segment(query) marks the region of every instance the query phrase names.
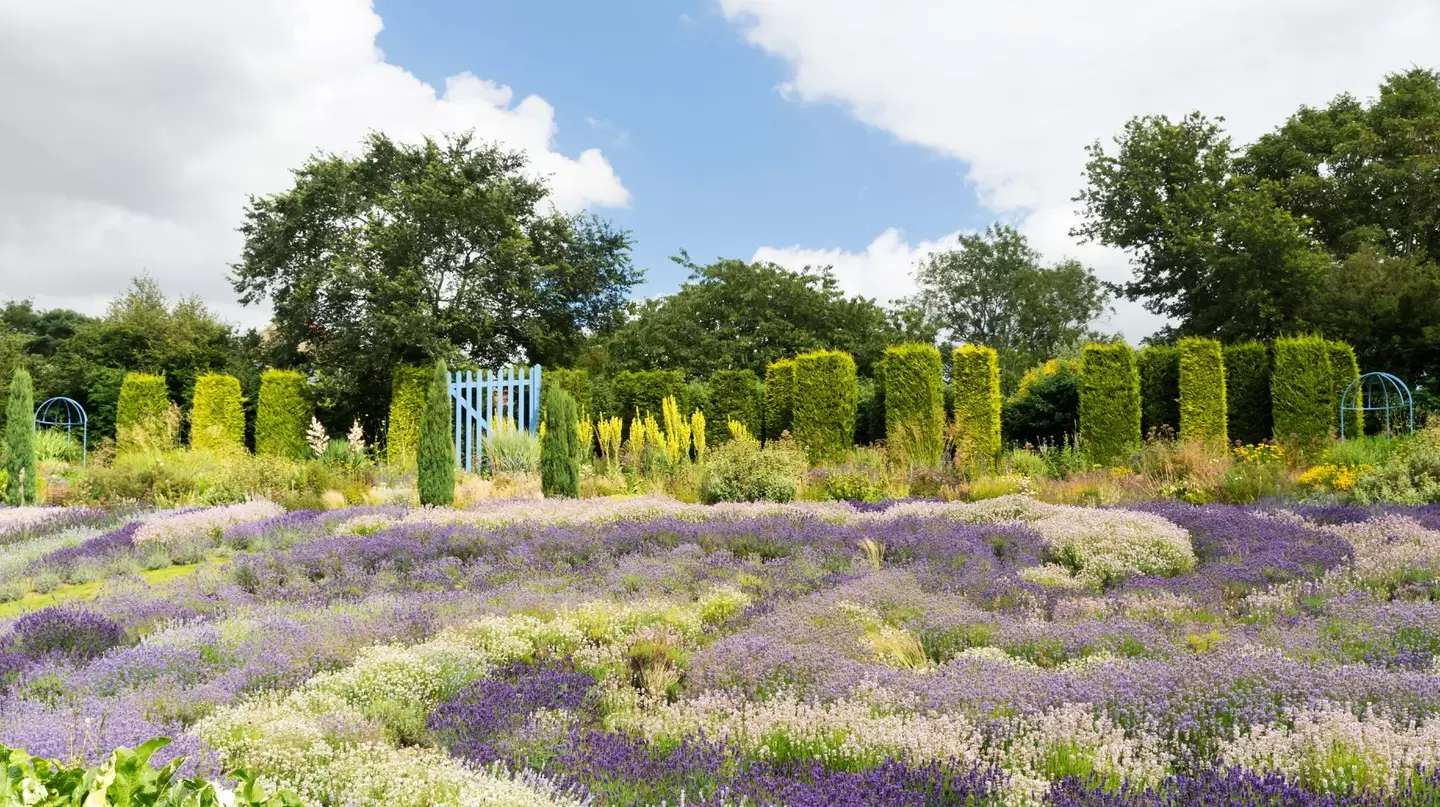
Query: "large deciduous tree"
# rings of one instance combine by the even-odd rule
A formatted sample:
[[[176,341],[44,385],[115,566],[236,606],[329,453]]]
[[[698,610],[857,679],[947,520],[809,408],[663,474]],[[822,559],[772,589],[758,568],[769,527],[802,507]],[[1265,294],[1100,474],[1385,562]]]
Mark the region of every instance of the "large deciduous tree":
[[[382,415],[394,366],[443,358],[487,364],[510,362],[565,363],[588,336],[609,331],[619,323],[626,294],[642,275],[630,265],[630,235],[592,216],[563,214],[550,209],[546,183],[530,173],[524,155],[478,142],[469,134],[405,145],[376,132],[360,156],[317,155],[296,171],[291,190],[250,200],[241,231],[245,238],[242,262],[233,266],[233,283],[244,304],[270,299],[275,307],[274,336],[295,362],[314,371],[324,404],[346,420],[354,415],[373,424]]]

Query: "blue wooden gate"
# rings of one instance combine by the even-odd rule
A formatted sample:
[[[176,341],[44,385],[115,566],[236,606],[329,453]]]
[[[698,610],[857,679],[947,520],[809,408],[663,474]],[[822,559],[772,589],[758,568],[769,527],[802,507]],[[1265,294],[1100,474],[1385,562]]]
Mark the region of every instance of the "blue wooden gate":
[[[481,464],[484,451],[484,442],[493,425],[507,421],[533,434],[538,431],[540,418],[541,365],[527,367],[515,366],[475,371],[451,372],[449,386],[454,406],[455,449],[458,465],[466,471],[475,472]]]

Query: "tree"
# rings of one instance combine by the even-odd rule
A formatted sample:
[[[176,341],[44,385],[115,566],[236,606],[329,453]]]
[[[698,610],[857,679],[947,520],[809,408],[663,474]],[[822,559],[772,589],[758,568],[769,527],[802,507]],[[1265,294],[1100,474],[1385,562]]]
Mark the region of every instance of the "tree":
[[[837,349],[852,353],[861,374],[869,374],[887,346],[907,341],[933,341],[934,333],[911,315],[891,314],[871,299],[845,295],[829,268],[792,270],[770,263],[721,260],[707,266],[696,265],[684,251],[673,260],[690,272],[689,279],[676,293],[636,305],[628,322],[605,343],[611,361],[617,369],[674,369],[702,378],[718,370],[750,370],[760,377],[773,361],[818,349]]]
[[[541,466],[542,489],[545,497],[579,498],[580,467],[581,457],[577,434],[578,415],[575,400],[568,392],[562,389],[551,390],[546,402],[545,420],[546,428],[542,441]]]
[[[449,389],[449,372],[444,360],[437,360],[427,392],[421,420],[418,448],[418,492],[421,505],[448,506],[454,501],[456,459],[454,441],[452,400]]]
[[[6,413],[5,435],[7,451],[5,461],[6,474],[5,499],[12,505],[36,505],[37,477],[37,461],[34,443],[34,404],[32,380],[27,370],[18,367],[14,372],[9,389]]]
[[[993,225],[982,234],[962,236],[956,248],[933,254],[921,262],[916,272],[918,291],[913,304],[957,342],[992,347],[999,355],[1004,389],[1013,389],[1021,374],[1028,368],[1055,356],[1063,346],[1077,344],[1093,337],[1092,323],[1106,310],[1109,294],[1090,270],[1074,260],[1047,267],[1022,233],[1009,226]]]
[[[395,366],[452,357],[489,365],[513,361],[566,365],[588,336],[606,333],[619,324],[626,294],[643,276],[630,265],[631,236],[594,217],[546,212],[549,188],[529,173],[525,155],[476,142],[472,133],[402,145],[379,133],[372,134],[361,157],[318,154],[295,172],[295,185],[286,192],[250,200],[241,229],[245,242],[241,262],[233,266],[232,282],[243,303],[274,302],[276,339],[302,367],[313,371],[327,407],[346,423],[354,416],[374,427],[381,419]]]

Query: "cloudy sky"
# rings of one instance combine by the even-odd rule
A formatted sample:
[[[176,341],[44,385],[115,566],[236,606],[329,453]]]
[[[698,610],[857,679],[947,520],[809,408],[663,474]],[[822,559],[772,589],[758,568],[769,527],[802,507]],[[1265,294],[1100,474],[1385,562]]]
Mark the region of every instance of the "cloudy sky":
[[[1129,273],[1123,258],[1069,239],[1086,143],[1113,136],[1131,115],[1200,111],[1223,117],[1241,142],[1271,128],[1301,104],[1322,104],[1342,90],[1369,97],[1385,72],[1440,64],[1440,5],[1431,0],[1213,0],[1187,4],[1132,0],[631,0],[625,2],[444,0],[0,0],[0,295],[96,312],[135,275],[147,270],[175,294],[200,294],[231,320],[254,325],[265,312],[238,308],[226,278],[246,195],[283,190],[291,170],[315,150],[352,151],[371,128],[404,138],[468,129],[529,153],[565,208],[593,210],[634,231],[647,295],[672,290],[684,277],[666,258],[684,248],[700,261],[719,256],[832,264],[848,289],[885,300],[906,294],[917,258],[997,219],[1018,224],[1050,258],[1079,257],[1113,280]],[[1138,340],[1157,323],[1134,306],[1121,306],[1109,324]]]

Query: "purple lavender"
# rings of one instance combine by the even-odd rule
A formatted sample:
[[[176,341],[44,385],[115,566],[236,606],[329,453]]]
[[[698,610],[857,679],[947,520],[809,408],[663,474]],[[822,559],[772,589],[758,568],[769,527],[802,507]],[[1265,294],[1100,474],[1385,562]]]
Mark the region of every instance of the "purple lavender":
[[[88,660],[99,656],[123,643],[125,639],[124,629],[111,619],[95,611],[79,607],[61,606],[48,608],[28,614],[17,621],[9,638],[9,643],[19,652],[33,659],[57,655],[79,660]]]

